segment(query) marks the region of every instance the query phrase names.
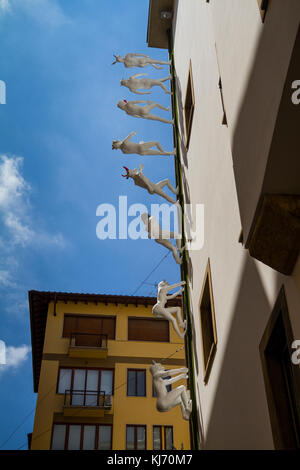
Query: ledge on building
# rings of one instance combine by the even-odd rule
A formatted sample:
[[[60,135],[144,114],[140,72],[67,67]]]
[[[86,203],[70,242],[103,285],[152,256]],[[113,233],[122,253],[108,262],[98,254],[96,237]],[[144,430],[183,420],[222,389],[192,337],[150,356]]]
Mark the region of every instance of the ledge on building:
[[[147,42],[149,47],[168,49],[168,31],[172,26],[172,22],[175,0],[150,0],[149,3],[148,28],[147,35]],[[170,14],[163,15],[164,12]]]
[[[251,256],[283,274],[287,275],[291,275],[297,261],[300,250],[300,195],[276,195],[264,195],[258,208],[246,246],[249,250]]]

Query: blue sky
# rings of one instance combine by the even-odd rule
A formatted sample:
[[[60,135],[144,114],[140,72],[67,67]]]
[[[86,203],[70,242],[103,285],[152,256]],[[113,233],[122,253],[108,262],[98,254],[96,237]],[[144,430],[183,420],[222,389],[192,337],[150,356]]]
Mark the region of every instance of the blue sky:
[[[165,249],[150,240],[99,240],[96,236],[96,208],[102,203],[118,204],[119,195],[128,195],[128,204],[143,203],[150,207],[151,202],[165,202],[152,196],[120,176],[123,164],[133,169],[143,162],[145,175],[156,181],[167,177],[174,183],[173,157],[153,157],[125,156],[119,151],[111,151],[112,140],[125,137],[132,131],[137,131],[136,140],[159,140],[166,150],[173,150],[172,129],[170,125],[130,117],[117,108],[116,103],[121,99],[133,100],[141,98],[120,85],[120,79],[143,71],[154,77],[169,76],[168,66],[161,71],[152,69],[126,69],[120,64],[112,66],[113,53],[124,55],[128,52],[146,53],[160,60],[168,60],[167,51],[148,48],[146,43],[148,0],[26,0],[0,0],[0,30],[1,40],[0,79],[7,83],[6,105],[0,105],[0,337],[7,345],[7,365],[0,367],[0,446],[24,419],[24,423],[1,449],[26,448],[27,433],[32,431],[36,396],[33,391],[30,345],[30,331],[27,292],[32,289],[96,293],[132,294],[166,253]],[[179,268],[169,255],[147,282],[154,284],[164,278],[171,282],[179,280]],[[170,97],[157,87],[148,98],[170,106]],[[154,295],[155,287],[145,284],[139,290],[136,295]]]

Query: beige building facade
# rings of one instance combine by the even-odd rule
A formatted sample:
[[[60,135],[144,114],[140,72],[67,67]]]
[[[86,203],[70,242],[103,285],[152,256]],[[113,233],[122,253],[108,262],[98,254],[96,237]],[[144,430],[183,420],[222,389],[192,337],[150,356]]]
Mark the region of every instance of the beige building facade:
[[[176,73],[176,93],[181,149],[181,166],[184,203],[205,206],[205,241],[202,250],[189,251],[188,270],[193,337],[193,347],[200,449],[292,449],[300,447],[300,409],[299,364],[292,360],[294,341],[300,339],[300,184],[299,144],[300,106],[295,98],[297,83],[300,79],[300,35],[299,31],[300,5],[299,0],[150,0],[148,31],[148,46],[173,50]]]

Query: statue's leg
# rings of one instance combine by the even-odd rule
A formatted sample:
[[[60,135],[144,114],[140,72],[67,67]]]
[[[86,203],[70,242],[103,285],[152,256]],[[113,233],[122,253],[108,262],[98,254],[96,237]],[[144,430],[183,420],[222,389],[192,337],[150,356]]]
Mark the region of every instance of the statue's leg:
[[[158,142],[154,141],[152,142],[140,143],[139,146],[141,155],[174,155],[174,152],[165,152]],[[160,150],[159,152],[156,150],[152,150],[151,151],[152,147],[156,147]]]
[[[164,82],[172,79],[172,76],[171,75],[165,78],[160,79],[161,82]]]
[[[176,152],[175,148],[173,152],[165,152],[161,145],[158,141],[155,142],[153,142],[153,146],[156,146],[160,151],[164,155],[175,155],[176,153]]]
[[[174,124],[174,120],[171,121],[154,115],[150,114],[142,116],[146,119],[151,120],[163,122],[168,124],[172,124],[172,125]]]
[[[176,309],[176,313],[175,311],[177,318],[178,322],[180,326],[180,327],[185,328],[186,324],[185,320],[184,322],[183,320],[181,312],[181,309],[178,307],[173,307]]]
[[[182,403],[182,394],[185,389],[184,385],[181,385],[177,387],[169,392],[168,393],[165,399],[171,408]]]
[[[162,70],[162,67],[157,66],[157,65],[153,63],[151,64],[155,69]]]
[[[147,114],[148,113],[151,111],[155,108],[156,108],[167,111],[167,112],[169,111],[169,107],[167,108],[163,106],[158,103],[151,103],[153,104],[148,104],[148,105],[143,107],[143,108]]]
[[[176,314],[177,320],[180,327],[185,329],[186,325],[186,322],[182,320],[181,309],[178,307],[171,307],[167,309],[170,313],[171,314]],[[174,321],[176,322],[176,321],[173,316]],[[184,338],[184,334],[183,332],[183,336]]]
[[[157,183],[157,185],[161,188],[165,187],[166,185],[170,190],[170,191],[177,195],[179,191],[178,186],[176,189],[173,187],[168,179],[164,179],[166,180],[163,180]]]
[[[176,249],[169,240],[165,239],[155,239],[155,241],[171,251],[175,260],[177,264],[181,264],[182,263],[182,259],[178,257],[177,251]]]
[[[172,204],[174,204],[177,202],[174,200],[159,187],[158,188],[156,184],[155,187],[156,185],[155,192],[155,193],[166,199],[166,200]]]
[[[159,83],[156,84],[161,87],[164,91],[166,93],[170,95],[172,94],[162,82],[161,80]]]
[[[191,400],[190,400],[185,387],[183,385],[183,388],[181,396],[184,407],[186,411],[191,411],[191,407],[192,403]]]
[[[173,319],[171,321],[174,329],[178,336],[182,339],[183,339],[185,335],[180,330],[177,323],[176,319],[174,317],[170,317]]]

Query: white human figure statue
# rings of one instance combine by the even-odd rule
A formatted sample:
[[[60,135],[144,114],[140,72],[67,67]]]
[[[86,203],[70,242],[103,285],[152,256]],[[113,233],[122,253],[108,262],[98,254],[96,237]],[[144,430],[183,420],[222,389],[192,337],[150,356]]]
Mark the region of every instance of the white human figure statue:
[[[143,166],[144,165],[140,164],[139,169],[129,169],[125,166],[123,167],[126,171],[126,175],[121,175],[127,179],[132,178],[134,182],[134,184],[138,186],[147,190],[151,194],[157,194],[165,199],[172,204],[176,204],[176,201],[172,199],[169,195],[165,193],[162,189],[166,186],[176,195],[178,194],[178,189],[173,187],[168,179],[163,180],[157,183],[154,183],[146,177],[143,173]]]
[[[170,231],[162,230],[157,220],[152,216],[151,217],[148,213],[144,213],[140,216],[143,222],[148,233],[148,238],[152,238],[156,242],[162,245],[171,251],[174,259],[178,265],[182,264],[182,253],[185,248],[185,246],[181,248],[181,236],[174,232]],[[176,239],[176,247],[171,243],[170,239]]]
[[[132,101],[123,100],[118,102],[117,106],[128,114],[134,117],[147,119],[148,120],[153,120],[162,122],[170,124],[174,124],[174,120],[171,121],[149,113],[155,108],[158,108],[165,111],[169,112],[169,107],[167,108],[163,106],[158,103],[153,103],[151,100],[145,101],[144,100]],[[145,104],[145,106],[139,106],[139,104]]]
[[[147,76],[149,74],[136,74],[127,79],[122,79],[120,83],[122,87],[123,86],[127,87],[131,92],[142,95],[147,94],[151,94],[151,91],[146,91],[142,92],[137,90],[143,89],[144,90],[148,90],[155,86],[160,86],[166,93],[170,95],[172,94],[163,83],[172,78],[171,76],[165,78],[159,79],[145,78],[141,79],[137,77]]]
[[[142,156],[152,156],[156,155],[165,156],[175,155],[177,151],[169,152],[165,152],[164,150],[158,141],[142,142],[136,143],[131,141],[131,139],[137,132],[131,132],[123,141],[117,140],[112,141],[112,149],[115,150],[119,149],[125,154],[138,154]],[[156,146],[156,149],[152,148]]]
[[[186,331],[186,320],[183,320],[180,307],[166,307],[167,301],[175,298],[179,295],[184,291],[184,287],[183,287],[178,291],[174,294],[168,295],[168,292],[178,287],[184,286],[187,282],[183,281],[170,286],[167,281],[163,280],[158,285],[157,299],[157,303],[153,306],[152,311],[153,315],[157,318],[163,318],[171,322],[174,329],[180,338],[184,338]],[[180,327],[184,329],[182,333],[179,328]],[[172,315],[176,315],[177,321],[175,317]]]
[[[157,69],[161,69],[163,68],[159,66],[156,64],[163,65],[170,65],[170,61],[162,61],[150,58],[148,55],[136,53],[127,53],[124,58],[120,55],[117,55],[113,54],[116,60],[114,61],[112,65],[116,64],[117,63],[123,63],[126,68],[130,68],[139,67],[143,68],[148,66],[150,65]]]
[[[167,390],[167,386],[180,380],[188,378],[188,369],[184,368],[165,370],[162,364],[151,361],[154,363],[149,367],[153,378],[153,385],[157,396],[156,407],[158,411],[163,412],[169,411],[176,406],[180,404],[183,419],[189,420],[192,409],[192,401],[190,398],[190,393],[183,384],[169,391]],[[165,377],[169,377],[176,376],[170,379],[165,379]]]

